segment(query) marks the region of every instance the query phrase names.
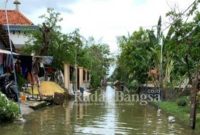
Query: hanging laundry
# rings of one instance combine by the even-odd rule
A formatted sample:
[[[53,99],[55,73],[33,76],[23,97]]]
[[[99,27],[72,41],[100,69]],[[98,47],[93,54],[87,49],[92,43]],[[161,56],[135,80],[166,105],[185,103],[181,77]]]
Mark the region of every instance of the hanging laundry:
[[[3,63],[3,55],[4,54],[0,53],[0,65],[4,64]]]
[[[11,67],[13,63],[12,60],[12,58],[10,54],[7,54],[5,66],[6,64],[6,67]]]
[[[13,68],[12,69],[13,64],[11,54],[4,54],[3,57],[3,62],[4,72],[11,72]]]
[[[0,66],[0,75],[4,74],[3,65],[2,63]]]
[[[22,73],[25,78],[27,78],[28,73],[31,73],[32,69],[32,56],[19,56],[19,60],[21,61]]]
[[[21,62],[18,58],[15,63],[15,67],[16,73],[21,73],[22,69],[21,68]]]
[[[3,55],[4,54],[0,53],[0,75],[4,73],[3,66]]]

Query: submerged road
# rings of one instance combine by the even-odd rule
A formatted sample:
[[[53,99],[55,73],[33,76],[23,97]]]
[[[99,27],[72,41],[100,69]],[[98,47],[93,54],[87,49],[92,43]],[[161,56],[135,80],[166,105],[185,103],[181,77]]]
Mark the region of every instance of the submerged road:
[[[99,92],[105,97],[105,101],[103,104],[94,102],[92,103],[77,103],[73,101],[66,102],[63,106],[57,106],[45,108],[37,111],[25,116],[26,122],[23,124],[14,123],[0,126],[0,135],[74,135],[136,135],[198,135],[191,131],[188,127],[184,126],[178,121],[174,123],[168,123],[168,117],[164,112],[157,116],[157,112],[155,108],[148,105],[141,105],[137,103],[132,104],[122,103],[119,104],[115,102],[116,100],[116,91],[111,87],[109,86]]]

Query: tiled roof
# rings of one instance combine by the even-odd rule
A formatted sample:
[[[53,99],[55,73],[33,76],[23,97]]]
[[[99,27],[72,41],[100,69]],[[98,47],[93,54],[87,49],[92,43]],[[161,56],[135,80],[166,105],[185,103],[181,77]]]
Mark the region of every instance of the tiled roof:
[[[33,23],[21,13],[19,11],[15,10],[7,10],[9,24],[14,25],[33,25]],[[5,10],[0,10],[0,24],[3,25],[7,24],[6,19],[6,17]]]

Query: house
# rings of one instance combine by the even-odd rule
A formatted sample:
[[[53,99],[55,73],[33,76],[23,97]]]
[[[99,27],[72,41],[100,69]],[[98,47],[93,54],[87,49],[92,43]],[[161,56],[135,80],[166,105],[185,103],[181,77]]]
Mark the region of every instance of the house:
[[[77,67],[77,72],[75,72],[75,69],[73,65],[68,64],[64,64],[64,85],[67,90],[68,90],[69,94],[74,94],[75,89],[77,88],[77,90],[81,88],[79,87],[83,87],[84,89],[88,89],[90,84],[90,81],[91,79],[89,70],[86,69],[82,67]],[[74,74],[77,73],[77,75]]]
[[[10,50],[9,38],[7,33],[4,31],[3,27],[0,26],[0,49],[6,50]],[[11,44],[13,48],[14,51],[15,49],[15,48],[12,41],[11,40]]]
[[[4,73],[4,64],[3,66],[4,62],[4,60],[3,62],[4,57],[5,54],[9,54],[12,53],[8,50],[10,50],[10,45],[8,36],[6,32],[5,33],[2,27],[0,27],[0,75]],[[13,51],[15,49],[13,44],[11,41],[11,44],[13,48]]]
[[[10,30],[10,38],[17,52],[18,51],[26,44],[26,43],[29,39],[29,38],[26,33],[29,32],[29,31],[38,28],[32,22],[19,11],[19,7],[20,3],[18,0],[15,0],[14,3],[16,5],[16,9],[14,10],[7,10],[8,22]],[[8,33],[7,35],[5,34],[9,32],[8,31],[6,16],[6,11],[4,9],[0,9],[0,21],[1,33],[4,33],[4,37],[7,37],[8,39]]]

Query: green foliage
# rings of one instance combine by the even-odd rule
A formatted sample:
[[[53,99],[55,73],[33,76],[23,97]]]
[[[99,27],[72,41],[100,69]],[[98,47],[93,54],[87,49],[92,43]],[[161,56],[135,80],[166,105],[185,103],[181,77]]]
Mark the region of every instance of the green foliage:
[[[73,55],[72,50],[74,50],[74,44],[78,41],[74,41],[76,40],[76,31],[72,33],[68,34],[62,34],[60,31],[60,27],[58,24],[61,20],[62,22],[62,18],[60,18],[60,13],[55,12],[53,9],[47,9],[47,14],[40,16],[41,19],[43,19],[43,24],[45,24],[50,30],[50,31],[48,35],[49,44],[47,52],[48,53],[44,55],[54,56],[54,60],[52,65],[56,68],[62,69],[63,67],[63,62],[67,62],[66,61],[70,62],[73,60],[74,56],[71,55]],[[26,46],[23,48],[23,52],[26,54],[30,54],[34,53],[36,55],[40,55],[41,50],[44,46],[44,36],[42,31],[44,31],[45,30],[43,25],[39,25],[38,27],[40,27],[37,29],[32,31],[29,35],[31,37]]]
[[[128,35],[128,37],[123,36],[118,38],[119,45],[121,50],[121,54],[118,56],[117,67],[114,73],[116,79],[124,81],[130,83],[133,81],[131,80],[135,80],[140,84],[144,83],[146,82],[148,78],[148,74],[147,73],[150,67],[152,67],[155,65],[155,61],[153,61],[153,58],[155,54],[152,52],[152,48],[156,48],[156,46],[157,40],[152,31],[148,30],[145,30],[141,28],[140,27],[139,31],[134,32],[132,35]]]
[[[21,74],[17,74],[17,77],[18,87],[20,91],[22,87],[26,82],[26,81],[22,75]]]
[[[167,13],[167,15],[172,22],[167,33],[164,36],[161,26],[162,22],[160,16],[156,30],[152,30],[140,28],[139,30],[132,33],[126,36],[122,36],[118,38],[118,42],[120,49],[120,53],[117,60],[117,66],[112,76],[113,80],[120,80],[129,84],[134,80],[137,80],[140,85],[150,80],[147,73],[151,68],[155,68],[160,70],[161,48],[160,44],[163,44],[163,61],[162,65],[163,69],[162,75],[163,81],[163,87],[169,87],[179,86],[181,81],[186,78],[189,78],[189,74],[195,74],[199,70],[200,64],[200,25],[200,14],[196,8],[199,2],[196,1],[193,5],[191,5],[187,12],[183,13],[178,12],[174,10]],[[193,19],[188,19],[192,15]]]
[[[137,80],[134,80],[128,84],[128,89],[129,87],[130,92],[138,92],[139,84]]]
[[[177,99],[177,101],[176,101],[178,106],[186,106],[188,102],[187,98],[186,97],[182,97],[182,98]]]
[[[13,121],[19,114],[19,110],[18,106],[15,102],[8,100],[6,96],[0,92],[0,123],[2,122],[6,122]]]
[[[44,20],[43,23],[44,24],[49,28],[51,28],[49,35],[49,45],[46,56],[47,55],[55,57],[54,58],[52,65],[53,66],[58,69],[64,70],[63,69],[63,63],[69,63],[72,65],[77,65],[86,68],[90,70],[91,76],[91,84],[93,88],[95,88],[99,86],[102,79],[106,76],[109,66],[111,59],[110,57],[109,59],[109,53],[110,53],[108,45],[100,43],[95,43],[94,39],[90,38],[89,40],[85,40],[80,34],[78,29],[77,29],[70,33],[66,34],[61,33],[59,24],[58,23],[63,20],[60,17],[60,13],[55,12],[53,9],[47,9],[47,13],[46,15],[42,15],[40,18]],[[42,30],[44,30],[44,26],[43,25],[39,25],[39,29],[37,29],[30,33],[30,35],[31,39],[23,49],[23,53],[29,54],[33,53],[37,55],[39,55],[39,53],[44,46],[44,42]]]
[[[97,43],[97,44],[93,42],[92,46],[89,47],[87,53],[89,57],[85,58],[86,59],[88,58],[89,65],[87,66],[91,71],[91,84],[93,88],[96,88],[101,85],[100,84],[101,80],[105,78],[108,73],[107,74],[110,64],[110,63],[112,60],[109,56],[110,53],[108,45],[104,44],[101,44]]]

